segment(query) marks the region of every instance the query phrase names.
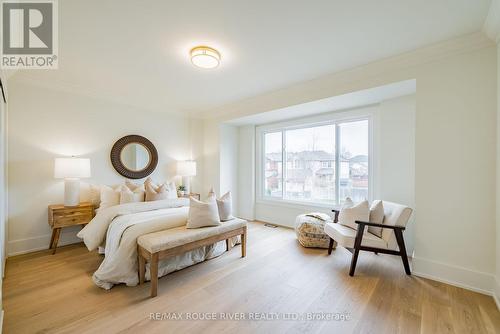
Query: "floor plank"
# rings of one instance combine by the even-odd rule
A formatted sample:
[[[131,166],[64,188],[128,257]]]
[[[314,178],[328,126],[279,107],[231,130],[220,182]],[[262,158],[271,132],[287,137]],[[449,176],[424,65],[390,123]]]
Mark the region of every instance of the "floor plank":
[[[302,248],[297,242],[293,231],[285,228],[269,228],[258,222],[249,223],[247,257],[241,259],[239,245],[217,258],[168,275],[159,280],[158,298],[149,299],[149,282],[137,287],[116,286],[108,292],[93,285],[91,277],[103,258],[94,252],[89,253],[82,244],[61,247],[55,255],[47,251],[8,258],[3,290],[5,315],[4,333],[136,333],[140,332],[163,333],[289,333],[500,333],[500,315],[492,298],[459,288],[405,274],[399,257],[361,253],[355,277],[349,277],[350,252],[339,247],[328,257],[326,250]],[[180,314],[184,320],[151,320],[150,313]],[[191,316],[216,314],[219,320],[187,321],[186,316],[194,312]],[[220,320],[221,316],[243,316],[243,320],[228,319]],[[343,319],[324,319],[329,316]]]

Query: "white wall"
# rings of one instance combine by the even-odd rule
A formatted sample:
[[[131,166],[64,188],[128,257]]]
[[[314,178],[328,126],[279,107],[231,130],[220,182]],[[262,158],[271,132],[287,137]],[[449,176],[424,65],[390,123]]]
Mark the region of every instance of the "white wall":
[[[219,136],[220,136],[219,120],[206,120],[203,124],[203,155],[204,167],[202,171],[203,177],[202,195],[207,194],[213,186],[216,193],[220,195],[220,140]]]
[[[113,169],[109,157],[110,150],[115,141],[125,135],[136,134],[145,136],[155,144],[159,155],[159,162],[156,170],[151,176],[158,181],[169,180],[175,177],[175,160],[196,159],[202,163],[200,157],[193,154],[192,142],[197,136],[192,130],[202,128],[193,120],[168,113],[153,113],[123,105],[119,105],[80,95],[48,89],[17,81],[14,79],[9,82],[10,94],[8,148],[9,188],[9,224],[8,247],[10,255],[41,249],[48,247],[51,231],[47,223],[47,205],[63,202],[63,180],[53,179],[53,161],[55,157],[74,155],[91,158],[92,178],[82,180],[82,201],[88,196],[88,183],[105,184],[115,184],[123,182],[124,178]],[[78,228],[63,229],[60,245],[77,241],[75,235]],[[193,190],[199,191],[200,182],[194,177]]]
[[[496,46],[482,34],[473,34],[352,69],[295,85],[290,87],[225,106],[213,112],[219,114],[228,113],[221,121],[277,109],[413,78],[417,80],[415,142],[415,206],[417,213],[415,227],[415,250],[413,264],[414,273],[488,293],[492,293],[495,268],[495,201],[489,199],[495,198],[496,123],[497,95],[496,85],[497,65]],[[208,159],[207,165],[215,163]],[[205,138],[212,136],[207,132]]]
[[[377,163],[375,181],[375,197],[381,199],[403,204],[415,209],[415,121],[416,101],[415,94],[382,102],[379,106],[378,124],[375,125],[378,136],[376,143],[375,154]],[[404,234],[408,254],[412,255],[414,248],[415,219],[419,212],[415,210]]]
[[[219,186],[219,191],[216,196],[220,196],[224,194],[228,191],[231,191],[232,199],[232,209],[234,215],[238,215],[238,207],[237,203],[238,195],[238,128],[235,126],[225,124],[221,124],[219,129],[220,133],[220,146],[219,150],[220,154],[220,174],[221,176]]]
[[[496,263],[495,288],[495,296],[498,308],[500,308],[500,42],[497,45],[497,146],[496,144],[497,150],[496,155],[497,159],[496,164],[496,232]]]
[[[249,220],[255,220],[255,138],[255,126],[251,125],[239,127],[239,132],[238,143],[239,147],[238,164],[238,211],[240,217]]]

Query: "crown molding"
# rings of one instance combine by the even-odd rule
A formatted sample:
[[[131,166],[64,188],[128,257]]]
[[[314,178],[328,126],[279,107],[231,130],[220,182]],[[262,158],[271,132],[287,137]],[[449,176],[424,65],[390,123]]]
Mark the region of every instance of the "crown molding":
[[[291,106],[298,104],[305,103],[351,92],[357,90],[370,88],[393,82],[415,78],[415,68],[422,65],[440,61],[452,56],[463,54],[490,47],[496,45],[482,31],[473,33],[426,46],[393,56],[323,76],[287,87],[207,110],[199,110],[196,115],[204,119],[217,119],[223,121]]]
[[[498,44],[500,41],[500,0],[492,0],[490,6],[488,13],[483,25],[483,32],[493,41]]]

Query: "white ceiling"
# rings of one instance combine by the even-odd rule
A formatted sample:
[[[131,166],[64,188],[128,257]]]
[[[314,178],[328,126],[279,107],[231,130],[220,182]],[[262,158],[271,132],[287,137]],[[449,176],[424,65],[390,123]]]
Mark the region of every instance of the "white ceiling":
[[[350,93],[288,107],[234,119],[225,123],[238,126],[253,124],[257,125],[277,122],[297,118],[325,113],[350,109],[376,104],[391,99],[416,93],[416,80],[413,79],[394,83],[369,89],[362,90]]]
[[[196,114],[222,105],[282,88],[304,81],[414,49],[422,46],[480,30],[488,12],[490,0],[374,0],[355,1],[333,0],[297,1],[284,0],[224,1],[185,0],[181,1],[59,0],[59,70],[19,71],[13,78],[34,80],[39,83],[82,92],[156,111],[189,112]],[[204,70],[193,67],[188,58],[190,48],[202,43],[217,48],[222,54],[222,65],[214,70]]]

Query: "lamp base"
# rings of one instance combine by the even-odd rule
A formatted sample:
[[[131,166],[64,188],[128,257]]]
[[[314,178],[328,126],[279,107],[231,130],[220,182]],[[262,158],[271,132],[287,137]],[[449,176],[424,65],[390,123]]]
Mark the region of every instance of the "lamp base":
[[[73,178],[66,178],[65,181],[64,205],[65,206],[70,207],[74,207],[79,205],[80,201],[80,183],[79,179]]]

